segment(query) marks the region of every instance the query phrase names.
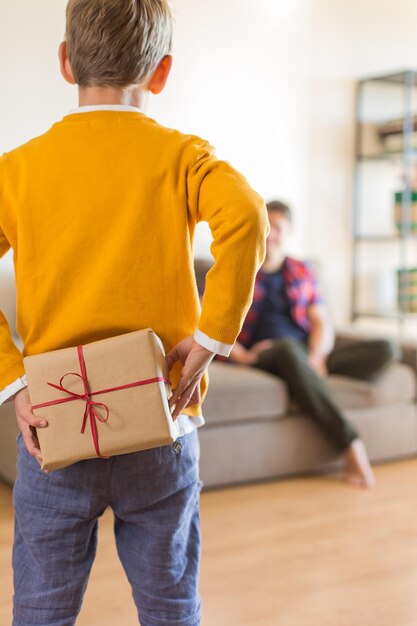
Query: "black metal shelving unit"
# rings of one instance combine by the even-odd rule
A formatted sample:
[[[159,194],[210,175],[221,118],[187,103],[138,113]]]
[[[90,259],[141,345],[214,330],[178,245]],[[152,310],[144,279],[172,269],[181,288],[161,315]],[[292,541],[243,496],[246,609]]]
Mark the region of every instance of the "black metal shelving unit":
[[[417,227],[413,220],[413,190],[417,190],[417,70],[405,70],[398,72],[361,79],[357,82],[356,99],[355,177],[354,185],[352,231],[352,273],[351,318],[353,322],[363,317],[395,320],[401,330],[407,320],[417,320],[417,310],[410,310],[410,298],[405,289],[398,286],[400,280],[409,275],[409,270],[417,267]],[[366,280],[372,281],[372,272],[366,264],[366,254],[378,268],[379,274],[383,276],[386,267],[386,283],[394,288],[385,290],[393,295],[390,303],[370,302],[372,290],[366,289]],[[376,191],[387,189],[382,203],[367,192],[367,184]],[[395,221],[395,191],[401,192],[400,218]],[[383,293],[384,287],[379,286],[379,294]],[[384,211],[380,211],[379,206],[385,205]],[[391,224],[388,214],[391,208]],[[367,220],[369,226],[363,227]],[[386,145],[389,139],[392,145]]]

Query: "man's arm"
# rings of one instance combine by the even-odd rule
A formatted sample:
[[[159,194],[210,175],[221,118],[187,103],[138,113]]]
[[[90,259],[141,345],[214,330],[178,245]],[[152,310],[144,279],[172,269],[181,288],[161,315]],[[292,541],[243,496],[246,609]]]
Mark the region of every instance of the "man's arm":
[[[309,306],[307,310],[307,315],[311,324],[311,328],[309,336],[309,353],[315,357],[324,359],[332,350],[334,343],[334,331],[328,315],[327,309],[323,303],[316,303]]]
[[[189,147],[191,164],[187,173],[187,195],[189,211],[195,222],[208,221],[213,238],[210,250],[215,262],[206,274],[203,305],[197,329],[197,336],[204,340],[204,335],[215,341],[229,346],[227,356],[230,352],[242,328],[245,317],[252,301],[256,274],[265,259],[266,251],[266,238],[270,231],[270,227],[266,206],[262,197],[252,189],[246,178],[226,161],[218,159],[214,154],[214,147],[205,140],[195,138]]]

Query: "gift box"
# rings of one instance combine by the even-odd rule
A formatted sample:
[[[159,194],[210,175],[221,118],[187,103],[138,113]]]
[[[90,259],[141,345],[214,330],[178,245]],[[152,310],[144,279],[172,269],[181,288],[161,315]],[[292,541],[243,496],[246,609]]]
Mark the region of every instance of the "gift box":
[[[36,428],[43,461],[42,469],[52,470],[65,467],[81,460],[97,457],[103,458],[152,448],[173,443],[179,435],[179,426],[171,415],[168,400],[172,394],[164,348],[161,340],[151,327],[76,346],[64,348],[27,356],[23,358],[32,410],[37,417],[44,417],[49,424],[45,427]]]

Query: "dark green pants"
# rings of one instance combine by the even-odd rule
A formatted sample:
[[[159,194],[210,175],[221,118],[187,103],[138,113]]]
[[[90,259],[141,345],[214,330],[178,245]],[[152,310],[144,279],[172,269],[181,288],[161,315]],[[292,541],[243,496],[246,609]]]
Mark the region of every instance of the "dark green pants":
[[[288,337],[276,339],[271,347],[261,352],[257,361],[253,366],[274,374],[286,382],[290,396],[306,414],[310,416],[321,430],[340,450],[344,450],[360,433],[348,422],[342,411],[337,405],[325,380],[318,375],[308,362],[308,349],[302,342]],[[386,340],[369,340],[335,348],[327,357],[327,368],[330,374],[337,374],[367,381],[371,381],[375,377],[393,361],[401,357],[401,349],[396,343]]]

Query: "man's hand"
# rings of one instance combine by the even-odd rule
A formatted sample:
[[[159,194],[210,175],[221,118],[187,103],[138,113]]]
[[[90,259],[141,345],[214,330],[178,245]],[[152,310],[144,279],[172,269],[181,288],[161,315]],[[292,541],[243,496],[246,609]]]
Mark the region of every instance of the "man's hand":
[[[201,398],[200,393],[200,381],[204,373],[216,353],[208,350],[195,341],[194,336],[189,336],[182,340],[165,355],[169,371],[179,359],[183,366],[178,384],[169,400],[169,404],[170,410],[175,403],[175,408],[172,414],[174,421],[185,407],[190,406],[199,402]]]
[[[16,393],[13,398],[18,426],[22,434],[24,442],[29,453],[37,459],[40,465],[42,464],[42,457],[35,427],[43,427],[47,426],[47,421],[34,415],[32,411],[30,399],[27,386]],[[48,470],[43,471],[48,472]]]
[[[326,377],[328,374],[325,357],[319,353],[310,352],[308,356],[308,360],[310,365],[316,372],[320,377]]]
[[[274,344],[274,340],[272,339],[264,339],[256,343],[251,346],[250,351],[254,352],[257,354],[269,348]]]
[[[246,364],[248,365],[253,363],[258,360],[258,354],[250,349],[246,349],[241,343],[236,342],[231,351],[229,357],[231,361],[242,364]]]

